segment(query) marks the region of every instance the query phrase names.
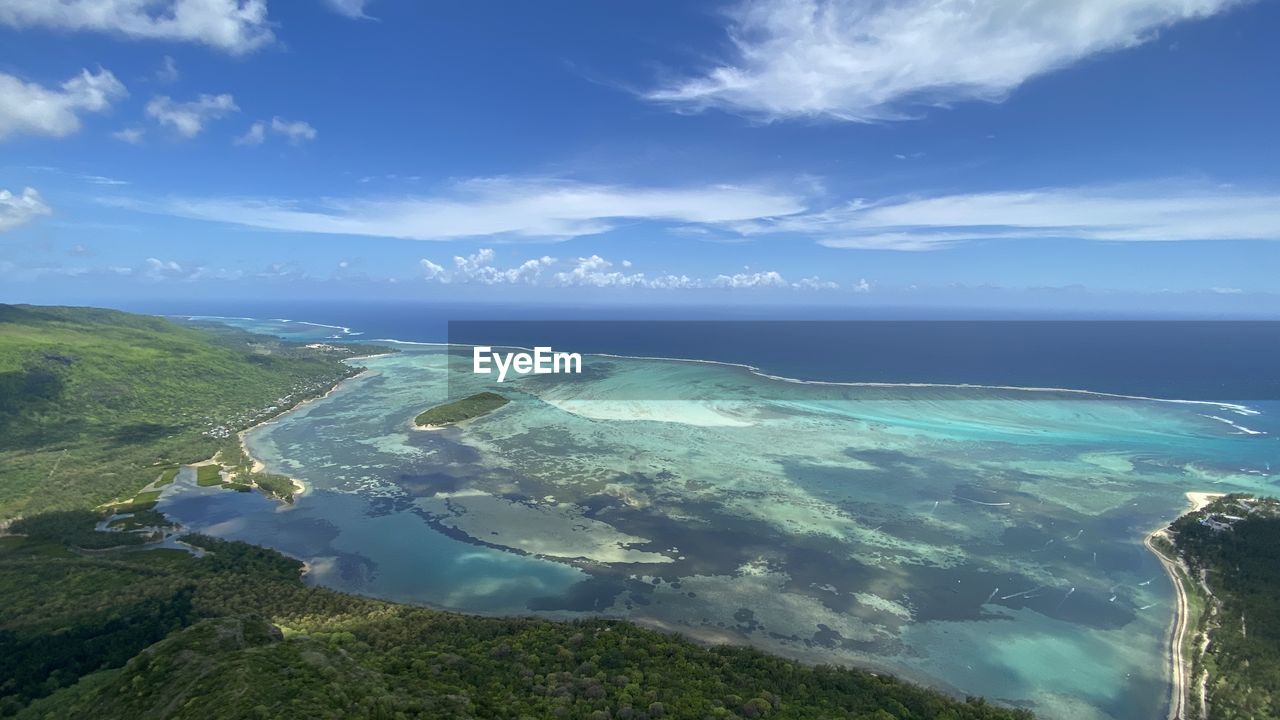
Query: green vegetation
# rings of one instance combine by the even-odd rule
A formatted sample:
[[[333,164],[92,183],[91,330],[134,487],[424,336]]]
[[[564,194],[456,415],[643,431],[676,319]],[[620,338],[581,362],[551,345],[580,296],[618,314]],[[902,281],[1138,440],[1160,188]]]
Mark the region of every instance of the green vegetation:
[[[415,424],[420,427],[436,427],[466,421],[489,413],[507,404],[509,400],[503,396],[490,392],[482,392],[459,400],[431,408],[418,415],[415,419]]]
[[[198,486],[205,487],[216,486],[222,484],[221,466],[216,464],[203,465],[196,467],[196,482]]]
[[[1230,495],[1216,500],[1201,510],[1181,517],[1170,528],[1175,548],[1195,579],[1193,595],[1203,602],[1202,611],[1191,616],[1198,619],[1192,643],[1191,696],[1188,718],[1200,718],[1201,686],[1209,720],[1239,720],[1280,717],[1280,597],[1277,593],[1280,583],[1280,502]],[[1207,636],[1207,652],[1199,652]]]
[[[178,465],[164,470],[159,478],[155,483],[158,488],[173,483],[180,469]]]
[[[254,484],[269,494],[286,501],[292,501],[295,488],[291,479],[286,476],[268,473],[253,473],[250,477]]]
[[[236,432],[326,390],[358,370],[341,361],[369,348],[313,348],[223,327],[182,325],[158,318],[97,309],[0,305],[0,518],[59,509],[88,508],[130,496],[178,465],[210,458]]]
[[[170,529],[174,526],[163,514],[151,509],[144,509],[123,515],[108,522],[107,527],[115,530],[126,531],[136,531],[154,529]]]
[[[129,512],[152,509],[158,500],[162,491],[157,490],[153,491],[144,491],[137,494],[130,500],[126,502],[113,505],[112,508],[118,512]]]
[[[218,453],[218,463],[230,479],[224,486],[230,489],[240,490],[256,486],[264,492],[287,502],[292,502],[295,488],[291,479],[283,475],[253,471],[253,460],[245,453],[243,445],[237,439],[228,441]]]
[[[816,718],[968,720],[1030,718],[1026,712],[989,706],[980,700],[960,701],[886,677],[853,670],[807,666],[741,647],[706,648],[679,638],[608,619],[566,623],[534,619],[473,617],[356,597],[302,584],[298,562],[262,548],[200,536],[184,538],[207,552],[200,558],[175,550],[113,551],[89,555],[66,552],[66,544],[92,535],[92,513],[63,514],[59,523],[20,521],[14,529],[29,535],[0,542],[0,592],[6,607],[0,630],[0,715],[24,718],[238,718],[251,717],[366,718]]]

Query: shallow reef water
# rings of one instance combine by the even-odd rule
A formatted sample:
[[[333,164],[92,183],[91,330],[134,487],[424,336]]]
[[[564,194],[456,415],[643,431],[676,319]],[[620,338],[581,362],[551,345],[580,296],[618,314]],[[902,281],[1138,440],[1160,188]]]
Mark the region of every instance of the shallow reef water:
[[[1153,401],[1062,392],[920,386],[884,387],[790,383],[736,366],[650,359],[588,358],[592,372],[572,383],[531,376],[495,385],[449,377],[442,347],[403,344],[397,354],[355,360],[369,370],[328,395],[248,433],[247,444],[269,470],[302,479],[309,490],[290,507],[261,496],[174,484],[160,508],[192,529],[274,547],[309,563],[308,581],[350,592],[471,612],[575,617],[590,614],[623,617],[711,642],[746,643],[801,660],[850,664],[894,673],[939,688],[1031,708],[1045,718],[1153,718],[1168,704],[1167,634],[1173,611],[1170,582],[1142,543],[1143,535],[1180,514],[1190,490],[1273,492],[1279,458],[1274,403],[1245,407]],[[511,403],[461,426],[426,432],[411,427],[414,415],[462,391],[500,391]],[[656,387],[680,389],[676,394],[641,391]]]

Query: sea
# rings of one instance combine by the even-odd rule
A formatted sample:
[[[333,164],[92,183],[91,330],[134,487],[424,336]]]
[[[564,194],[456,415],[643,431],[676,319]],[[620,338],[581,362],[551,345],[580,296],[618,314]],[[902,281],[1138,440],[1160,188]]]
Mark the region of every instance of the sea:
[[[231,304],[193,305],[140,309],[193,322],[217,322],[306,342],[371,344],[397,352],[352,361],[368,370],[332,392],[246,434],[247,447],[271,470],[300,479],[308,490],[292,504],[197,485],[186,470],[162,497],[160,509],[193,530],[274,547],[307,562],[307,582],[354,593],[473,614],[620,617],[710,643],[742,643],[806,662],[835,663],[887,672],[949,692],[1032,709],[1042,718],[1162,718],[1170,701],[1168,641],[1173,614],[1173,587],[1142,538],[1185,510],[1188,491],[1273,493],[1280,476],[1280,399],[1273,361],[1280,349],[1280,323],[1059,318],[852,316],[826,311],[660,308],[449,307],[407,304]],[[476,343],[584,352],[581,376],[522,376],[504,384],[457,369],[457,346]],[[457,395],[497,391],[512,402],[488,415],[455,427],[426,431],[412,426],[417,413]]]

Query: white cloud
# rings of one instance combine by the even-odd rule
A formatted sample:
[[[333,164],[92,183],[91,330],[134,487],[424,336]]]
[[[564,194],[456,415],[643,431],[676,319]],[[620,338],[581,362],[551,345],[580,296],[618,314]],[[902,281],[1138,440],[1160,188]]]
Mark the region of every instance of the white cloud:
[[[852,204],[838,209],[774,223],[772,228],[812,234],[828,247],[927,250],[975,240],[1037,238],[1049,237],[1122,242],[1218,240],[1280,240],[1280,194],[1245,192],[1218,187],[1198,187],[1179,184],[1157,183],[1122,186],[1066,188],[967,194]]]
[[[106,176],[87,174],[76,175],[85,181],[96,185],[113,186],[121,186],[131,184],[129,181]]]
[[[233,143],[237,145],[259,145],[263,143],[265,139],[265,124],[262,122],[254,122],[244,134],[234,139]]]
[[[142,267],[141,274],[151,279],[157,280],[185,278],[189,273],[176,261],[159,259],[152,257],[147,259]]]
[[[202,94],[196,100],[187,102],[176,102],[167,96],[157,96],[148,103],[145,109],[146,114],[162,125],[168,125],[182,137],[190,138],[200,133],[207,122],[223,117],[227,114],[240,111],[231,94],[210,95]]]
[[[647,94],[650,99],[690,110],[721,108],[767,119],[815,117],[864,122],[905,119],[913,109],[967,100],[999,101],[1029,79],[1070,65],[1095,54],[1143,44],[1159,30],[1182,21],[1206,17],[1240,4],[1241,0],[905,0],[742,0],[731,13],[728,31],[735,51],[732,60],[695,77],[682,78]]]
[[[717,287],[738,289],[742,288],[785,287],[789,286],[785,279],[776,271],[738,273],[731,275],[718,275],[711,283]]]
[[[51,214],[51,209],[44,202],[39,194],[34,188],[25,187],[20,195],[16,195],[8,190],[0,190],[0,232],[9,231],[34,219],[39,216]]]
[[[558,240],[606,232],[620,220],[649,220],[673,223],[718,225],[799,213],[804,207],[794,196],[746,186],[717,185],[694,187],[629,187],[544,179],[494,178],[461,182],[442,194],[394,199],[326,198],[311,206],[287,200],[234,198],[184,199],[130,203],[135,209],[279,231],[373,236],[423,240],[444,240],[493,236],[512,239]]]
[[[176,61],[172,56],[165,55],[160,68],[156,73],[155,77],[158,82],[165,83],[172,83],[177,81],[180,77],[180,73],[178,69]]]
[[[792,283],[792,287],[799,289],[814,290],[834,290],[839,288],[839,284],[832,281],[825,281],[816,276],[799,279],[799,281]]]
[[[622,287],[647,287],[648,283],[643,273],[629,273],[613,270],[613,263],[597,255],[577,258],[569,270],[555,274],[554,279],[555,284],[561,286]]]
[[[42,27],[60,30],[104,32],[139,39],[152,39],[200,43],[234,54],[247,53],[272,42],[274,37],[267,15],[267,0],[4,0],[0,5],[0,23],[18,28]]]
[[[144,138],[145,132],[142,128],[133,127],[131,128],[125,128],[112,133],[112,137],[128,144],[140,144]]]
[[[575,287],[656,290],[680,290],[721,288],[744,289],[766,289],[770,288],[828,290],[838,289],[838,284],[814,277],[790,284],[777,272],[771,271],[717,276],[710,280],[687,275],[666,273],[650,276],[642,272],[626,272],[633,265],[628,260],[616,264],[598,255],[594,255],[562,261],[546,256],[526,260],[510,267],[502,267],[497,264],[497,254],[492,248],[483,248],[470,255],[454,257],[452,270],[425,258],[420,260],[423,280],[447,284],[480,284],[484,285],[517,284],[556,288]]]
[[[275,133],[285,136],[290,143],[296,144],[306,141],[314,140],[317,136],[315,128],[305,121],[289,121],[277,116],[271,120],[271,128]]]
[[[864,278],[859,280],[857,284],[853,288],[855,292],[862,293],[867,293],[872,291],[872,285]]]
[[[288,142],[294,145],[313,140],[318,136],[315,128],[305,121],[290,121],[277,116],[272,118],[269,124],[263,121],[254,122],[245,134],[235,139],[233,144],[240,145],[261,145],[265,140],[268,129],[275,134],[284,136]]]
[[[141,277],[155,282],[168,281],[194,282],[200,280],[236,280],[245,276],[245,272],[239,269],[211,268],[201,265],[183,264],[173,260],[166,260],[150,257],[145,260],[143,264],[135,268],[119,267],[110,267],[108,271],[121,275]],[[256,273],[260,277],[278,277],[294,274],[290,271],[279,270],[285,266],[276,264],[268,267],[267,271]]]
[[[0,139],[20,133],[62,137],[80,130],[80,112],[101,112],[108,109],[113,101],[128,95],[127,91],[111,72],[100,68],[96,73],[85,70],[62,84],[59,89],[49,89],[35,83],[27,83],[11,75],[0,73]]]
[[[333,10],[338,13],[347,17],[355,19],[369,19],[370,16],[365,12],[367,6],[371,0],[325,0],[326,4]]]
[[[515,267],[502,269],[493,266],[496,254],[492,249],[484,248],[469,256],[457,256],[453,258],[455,268],[453,272],[443,277],[440,272],[435,273],[436,277],[445,281],[465,283],[472,282],[489,285],[500,284],[531,284],[537,281],[544,269],[555,263],[555,259],[547,256],[528,260]],[[430,270],[426,265],[429,261],[424,260],[424,270]]]
[[[423,271],[423,277],[427,280],[434,280],[446,278],[446,272],[444,267],[429,260],[423,257],[420,261]]]

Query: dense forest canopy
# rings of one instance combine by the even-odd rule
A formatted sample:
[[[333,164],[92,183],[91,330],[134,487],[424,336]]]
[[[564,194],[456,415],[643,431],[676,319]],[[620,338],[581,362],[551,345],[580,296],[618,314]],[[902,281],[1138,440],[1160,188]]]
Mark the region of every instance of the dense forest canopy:
[[[1280,593],[1280,503],[1228,494],[1199,511],[1180,518],[1170,527],[1176,549],[1199,583],[1200,578],[1211,593],[1198,632],[1208,632],[1208,651],[1195,657],[1192,677],[1198,679],[1203,669],[1208,671],[1205,697],[1209,720],[1249,720],[1280,717]]]

